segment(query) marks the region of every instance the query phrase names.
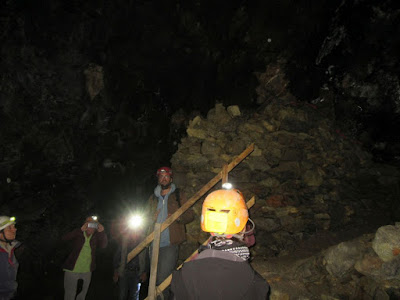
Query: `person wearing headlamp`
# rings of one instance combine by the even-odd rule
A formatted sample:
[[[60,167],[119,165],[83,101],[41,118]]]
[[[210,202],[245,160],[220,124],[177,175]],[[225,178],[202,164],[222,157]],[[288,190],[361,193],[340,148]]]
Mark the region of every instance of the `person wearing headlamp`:
[[[96,265],[95,257],[97,248],[106,248],[108,241],[103,225],[98,220],[97,216],[89,216],[85,221],[81,228],[77,228],[63,236],[62,240],[70,242],[72,249],[63,266],[65,272],[64,277],[64,300],[84,300],[86,296],[91,280],[92,273],[95,269]],[[83,284],[81,292],[77,295],[77,284],[79,279],[83,280]]]
[[[14,253],[15,249],[20,246],[20,242],[15,240],[16,236],[15,217],[4,216],[0,216],[0,300],[7,300],[12,299],[16,292],[18,284],[16,280],[17,276],[18,267],[19,265]]]
[[[147,249],[142,250],[139,254],[127,263],[126,260],[127,254],[131,252],[143,239],[144,223],[143,217],[139,214],[133,214],[127,218],[123,219],[119,226],[120,239],[118,239],[118,247],[113,259],[114,269],[113,281],[119,285],[119,300],[139,300],[141,284],[146,281],[149,267]]]
[[[162,167],[157,170],[156,177],[157,175],[158,183],[154,190],[154,194],[150,196],[147,210],[150,217],[153,217],[154,223],[163,223],[167,218],[178,210],[187,200],[185,193],[173,183],[173,171],[168,167]],[[178,260],[179,245],[186,240],[185,224],[190,223],[194,218],[194,211],[190,208],[166,229],[161,233],[160,242],[160,247],[158,263],[156,284],[159,285],[170,275],[175,268]],[[169,295],[169,287],[163,293],[164,299],[168,299]]]
[[[268,299],[269,285],[251,266],[248,261],[250,256],[250,252],[244,240],[246,232],[246,224],[249,219],[246,204],[242,193],[236,189],[217,190],[209,194],[203,202],[201,220],[201,229],[211,234],[212,238],[209,244],[199,249],[199,254],[195,259],[184,264],[180,271],[174,271],[171,284],[171,289],[175,300],[214,299],[228,299],[233,300],[246,299],[263,300]]]

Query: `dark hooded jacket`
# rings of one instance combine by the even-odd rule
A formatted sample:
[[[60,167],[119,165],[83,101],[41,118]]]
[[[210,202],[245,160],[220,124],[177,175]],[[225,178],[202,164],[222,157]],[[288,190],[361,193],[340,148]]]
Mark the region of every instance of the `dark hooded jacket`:
[[[269,285],[250,265],[247,261],[231,253],[223,251],[211,249],[207,249],[200,253],[195,260],[185,263],[180,271],[174,271],[171,284],[171,289],[176,300],[237,300],[241,299],[262,300],[268,299]]]
[[[170,236],[170,244],[177,245],[187,240],[186,239],[185,224],[190,223],[194,218],[194,212],[190,207],[185,213],[180,216],[180,218],[171,224],[169,228]],[[174,192],[169,195],[167,207],[168,214],[172,214],[176,212],[181,206],[187,202],[186,196],[183,190],[177,188]],[[153,216],[157,212],[158,198],[153,194],[149,197],[147,209],[149,216]],[[149,229],[149,233],[155,230],[153,224]]]
[[[18,284],[16,280],[18,268],[19,265],[14,253],[15,249],[21,244],[17,241],[13,241],[10,246],[9,251],[4,248],[2,244],[0,244],[0,299],[11,299],[17,289]]]

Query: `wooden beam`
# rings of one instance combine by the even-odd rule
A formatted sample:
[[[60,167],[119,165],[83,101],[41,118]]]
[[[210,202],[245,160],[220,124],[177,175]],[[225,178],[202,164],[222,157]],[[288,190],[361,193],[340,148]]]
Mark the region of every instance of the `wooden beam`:
[[[154,232],[155,236],[154,237],[154,241],[152,249],[151,268],[150,273],[150,277],[148,291],[148,296],[149,300],[156,300],[157,295],[156,286],[157,270],[159,254],[160,237],[161,233],[161,224],[156,222]]]
[[[228,170],[227,165],[224,165],[223,167],[221,177],[222,175],[222,184],[227,183],[228,181],[228,172],[229,174]]]
[[[161,232],[164,230],[184,213],[188,209],[199,199],[207,192],[219,181],[222,179],[222,170],[202,188],[185,203],[174,213],[162,223]],[[154,233],[151,233],[134,249],[128,254],[127,258],[127,262],[128,262],[141,252],[154,238]],[[234,168],[251,153],[254,149],[254,143],[249,146],[239,155],[227,166],[227,172],[230,172]]]
[[[172,274],[170,274],[157,288],[157,290],[161,292],[165,290],[171,283],[172,279]],[[192,258],[198,254],[198,250],[195,250],[177,269],[177,270],[181,269],[184,263],[189,261],[193,259]],[[253,196],[246,204],[247,208],[250,209],[255,203],[255,197]],[[206,245],[210,240],[213,237],[209,237],[205,242],[204,241],[202,245]],[[148,297],[144,299],[146,300],[150,300],[151,298]]]
[[[248,211],[255,203],[255,197],[253,196],[246,204]]]

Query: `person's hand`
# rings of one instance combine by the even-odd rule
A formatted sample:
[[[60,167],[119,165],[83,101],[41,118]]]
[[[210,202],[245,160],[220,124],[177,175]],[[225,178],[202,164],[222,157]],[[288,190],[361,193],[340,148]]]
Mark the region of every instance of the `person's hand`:
[[[88,222],[85,222],[81,228],[82,232],[85,232],[87,230],[88,226]]]
[[[116,283],[118,282],[119,278],[118,271],[115,271],[113,275],[113,282]]]
[[[104,231],[104,226],[102,224],[98,223],[98,229],[97,227],[98,232],[100,232]]]
[[[148,273],[144,272],[140,275],[140,282],[142,282],[142,283],[146,281],[147,279],[147,274]]]

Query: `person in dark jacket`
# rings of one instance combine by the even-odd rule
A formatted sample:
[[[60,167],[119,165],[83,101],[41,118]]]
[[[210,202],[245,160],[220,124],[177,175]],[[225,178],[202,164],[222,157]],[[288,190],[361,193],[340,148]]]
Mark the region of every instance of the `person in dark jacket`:
[[[0,216],[0,300],[8,300],[13,298],[16,292],[18,284],[16,280],[17,276],[18,267],[19,265],[14,253],[15,249],[20,246],[20,242],[15,240],[16,237],[15,218],[6,216]]]
[[[143,239],[143,230],[142,225],[143,221],[141,215],[132,215],[132,216],[120,223],[120,237],[118,240],[118,247],[113,259],[114,269],[113,281],[119,285],[119,300],[139,300],[140,288],[142,283],[146,281],[149,267],[148,261],[149,261],[147,249],[142,250],[138,255],[128,262],[126,262],[127,258],[127,254],[131,252]]]
[[[98,222],[96,216],[92,216],[87,218],[81,228],[78,228],[64,235],[62,239],[71,243],[72,249],[63,266],[65,272],[64,277],[64,300],[77,300],[84,300],[86,296],[91,280],[91,276],[96,267],[95,258],[97,248],[105,248],[108,242],[106,233],[105,233],[103,225]],[[77,283],[79,279],[83,279],[83,284],[81,292],[76,297],[77,287]]]
[[[196,259],[185,263],[179,271],[174,271],[171,284],[172,298],[176,300],[227,300],[263,300],[268,299],[269,285],[251,266],[248,261],[251,253],[243,240],[248,219],[248,212],[243,195],[237,190],[218,190],[209,194],[203,203],[201,219],[201,227],[203,231],[210,232],[213,237],[211,242],[204,248],[199,249],[200,252]]]
[[[154,194],[149,197],[147,209],[149,216],[153,217],[154,223],[163,223],[167,218],[178,210],[187,200],[185,193],[177,187],[173,182],[173,171],[168,167],[162,167],[157,170],[156,177],[157,175],[158,183],[154,190]],[[190,208],[165,230],[161,233],[159,257],[158,261],[156,285],[160,285],[172,272],[175,268],[178,260],[179,244],[186,240],[185,224],[190,223],[194,218],[194,211]],[[169,295],[169,288],[163,291],[164,299],[168,299]]]

